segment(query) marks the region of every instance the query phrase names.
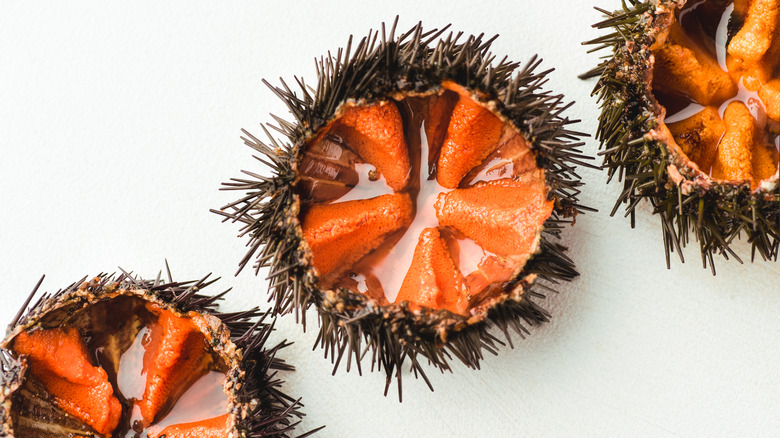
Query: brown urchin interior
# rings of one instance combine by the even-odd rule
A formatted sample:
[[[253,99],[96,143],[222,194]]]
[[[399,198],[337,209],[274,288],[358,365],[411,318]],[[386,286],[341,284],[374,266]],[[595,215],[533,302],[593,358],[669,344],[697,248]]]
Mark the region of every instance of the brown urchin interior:
[[[39,326],[20,332],[13,340],[11,350],[26,357],[29,367],[23,387],[14,395],[12,408],[14,427],[18,437],[58,437],[62,436],[170,438],[179,436],[222,437],[229,433],[230,421],[227,411],[228,398],[222,386],[227,366],[208,344],[205,319],[196,313],[180,316],[135,296],[120,296],[94,304],[75,313],[55,311],[45,317]]]
[[[345,106],[337,118],[304,147],[298,164],[301,177],[297,187],[302,199],[300,218],[304,237],[313,252],[313,260],[323,288],[342,287],[367,295],[381,304],[408,301],[413,307],[422,306],[467,315],[501,292],[504,284],[514,278],[538,248],[541,228],[553,210],[553,202],[548,200],[544,177],[526,140],[511,124],[503,121],[485,105],[476,101],[466,89],[447,81],[437,93],[401,97],[370,104]]]
[[[716,180],[733,181],[749,181],[753,189],[777,172],[780,124],[780,0],[740,0],[734,1],[712,0],[689,0],[684,7],[676,11],[670,27],[660,35],[652,50],[655,57],[653,76],[653,94],[666,111],[665,123],[682,152],[704,173]]]

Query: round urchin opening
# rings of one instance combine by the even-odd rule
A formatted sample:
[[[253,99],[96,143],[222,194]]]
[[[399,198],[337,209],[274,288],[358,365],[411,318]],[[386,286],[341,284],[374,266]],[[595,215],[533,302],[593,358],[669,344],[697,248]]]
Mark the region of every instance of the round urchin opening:
[[[486,97],[447,80],[425,93],[397,93],[385,99],[344,103],[333,120],[303,146],[297,163],[300,176],[295,188],[301,199],[300,223],[323,289],[343,288],[366,295],[380,305],[407,302],[412,310],[422,306],[468,316],[484,311],[507,290],[508,283],[519,275],[529,258],[540,250],[540,234],[554,207],[542,168],[537,165],[535,155],[520,130],[492,109]]]
[[[71,304],[49,312],[33,325],[18,328],[4,343],[12,353],[26,361],[27,367],[23,382],[11,399],[11,419],[16,436],[45,436],[122,437],[146,437],[205,436],[227,436],[234,428],[236,419],[229,412],[230,398],[226,389],[227,374],[238,367],[238,360],[225,352],[236,350],[226,345],[217,349],[212,346],[226,343],[216,318],[195,312],[181,313],[156,300],[147,300],[142,293],[124,291],[93,302]]]
[[[716,181],[746,183],[755,189],[778,173],[778,151],[780,145],[780,4],[777,0],[735,1],[691,1],[667,14],[651,48],[655,60],[652,71],[653,96],[662,108],[662,126],[655,134],[684,157],[681,162]]]

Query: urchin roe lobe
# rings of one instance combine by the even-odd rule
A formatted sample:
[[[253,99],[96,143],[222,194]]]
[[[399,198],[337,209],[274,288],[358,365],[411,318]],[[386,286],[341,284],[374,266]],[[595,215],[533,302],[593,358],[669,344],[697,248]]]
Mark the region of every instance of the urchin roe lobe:
[[[553,203],[548,200],[543,170],[537,167],[535,156],[521,134],[472,97],[471,92],[447,82],[438,92],[360,105],[345,105],[339,116],[303,148],[297,165],[301,176],[296,188],[303,202],[299,219],[323,288],[341,287],[365,294],[380,303],[409,301],[413,307],[424,306],[466,315],[501,292],[537,250],[542,226],[552,212]]]
[[[653,95],[667,112],[664,121],[679,148],[704,173],[716,180],[749,181],[754,188],[777,172],[780,125],[780,0],[755,0],[751,2],[714,1],[688,1],[685,6],[676,11],[671,26],[661,33],[653,49],[655,60],[653,75]]]
[[[75,312],[55,311],[45,317],[40,327],[23,332],[14,339],[12,350],[27,357],[29,368],[23,389],[14,395],[12,409],[16,436],[46,437],[61,436],[154,438],[197,430],[224,436],[228,433],[227,396],[222,386],[227,368],[223,359],[211,348],[204,333],[199,327],[205,327],[200,316],[193,314],[181,316],[135,296],[122,295],[96,303]]]

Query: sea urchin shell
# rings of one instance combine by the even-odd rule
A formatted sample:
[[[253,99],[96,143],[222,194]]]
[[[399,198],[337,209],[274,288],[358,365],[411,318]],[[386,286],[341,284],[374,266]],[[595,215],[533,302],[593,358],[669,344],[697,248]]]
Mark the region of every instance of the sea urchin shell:
[[[295,119],[293,123],[274,117],[289,143],[282,144],[269,135],[269,145],[246,133],[245,143],[265,156],[261,160],[275,171],[270,178],[247,172],[253,179],[234,179],[224,188],[246,192],[240,199],[215,212],[245,225],[241,234],[250,236],[249,252],[240,263],[242,268],[256,255],[255,269],[270,266],[270,285],[276,313],[297,312],[305,320],[305,309],[314,304],[322,323],[318,342],[335,362],[334,373],[346,355],[347,368],[354,358],[359,371],[365,355],[387,375],[387,386],[395,374],[401,394],[401,366],[407,362],[414,373],[426,379],[421,363],[425,360],[445,371],[452,356],[477,369],[484,351],[495,353],[501,342],[488,331],[495,324],[510,341],[509,329],[524,335],[528,325],[547,321],[550,315],[537,304],[551,283],[576,277],[573,263],[551,239],[584,208],[577,203],[580,183],[573,166],[581,163],[579,135],[567,127],[574,122],[560,115],[569,106],[542,88],[547,72],[535,72],[540,62],[534,57],[524,66],[504,60],[496,64],[489,50],[492,40],[451,34],[440,39],[446,29],[425,32],[419,24],[396,39],[395,24],[389,34],[371,33],[357,44],[319,61],[317,88],[310,89],[299,79],[300,96],[283,83],[281,88],[270,87],[287,105]]]
[[[287,436],[301,416],[299,402],[279,392],[280,381],[271,374],[275,370],[293,370],[274,355],[285,343],[268,348],[265,344],[272,327],[257,310],[226,314],[215,312],[215,303],[223,294],[211,297],[201,295],[200,290],[212,283],[206,279],[191,282],[147,281],[124,274],[117,277],[102,275],[88,281],[83,279],[52,295],[44,294],[26,312],[25,308],[37,291],[40,282],[11,325],[0,351],[0,363],[3,391],[0,395],[0,436],[35,437],[94,437],[234,437]]]
[[[661,219],[668,266],[670,253],[677,250],[682,261],[681,247],[687,244],[690,231],[699,243],[704,267],[709,264],[714,275],[713,254],[740,259],[730,246],[744,231],[755,255],[756,251],[764,259],[777,259],[780,242],[780,195],[778,191],[778,154],[780,126],[780,4],[777,0],[697,1],[656,0],[647,2],[632,0],[624,3],[624,10],[611,13],[604,11],[608,18],[595,26],[599,28],[612,28],[615,32],[586,43],[613,50],[613,55],[583,77],[600,76],[596,89],[602,106],[598,134],[609,175],[623,179],[623,190],[613,212],[624,202],[633,222],[636,205],[643,199],[648,199]]]

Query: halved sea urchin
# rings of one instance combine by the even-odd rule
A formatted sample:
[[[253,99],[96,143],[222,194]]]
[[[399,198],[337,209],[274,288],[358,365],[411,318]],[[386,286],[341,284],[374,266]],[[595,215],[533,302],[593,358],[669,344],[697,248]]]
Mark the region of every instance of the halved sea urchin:
[[[147,281],[125,274],[117,277],[102,275],[88,281],[83,279],[52,295],[44,293],[30,309],[25,310],[38,289],[40,282],[9,327],[7,335],[0,345],[0,375],[3,390],[0,396],[0,435],[30,438],[69,437],[98,438],[123,437],[164,438],[253,437],[288,436],[302,415],[299,402],[280,392],[281,381],[274,375],[276,370],[293,370],[274,355],[287,344],[283,343],[271,347],[264,346],[273,326],[256,309],[235,313],[216,313],[215,303],[224,293],[212,297],[201,295],[200,291],[214,281],[179,282]]]
[[[535,56],[523,67],[505,59],[495,64],[489,48],[493,39],[449,34],[441,38],[446,29],[426,31],[419,25],[395,38],[395,24],[390,32],[370,33],[353,48],[351,37],[346,49],[319,61],[317,86],[313,90],[296,78],[301,90],[294,92],[285,84],[271,89],[287,104],[295,121],[274,118],[288,142],[278,142],[269,133],[269,145],[246,133],[245,143],[265,156],[259,159],[273,170],[271,177],[245,172],[251,178],[233,179],[224,188],[245,192],[240,199],[215,212],[244,225],[241,234],[249,236],[249,251],[239,265],[243,268],[255,256],[254,268],[268,267],[274,311],[281,314],[316,306],[321,324],[318,343],[336,364],[356,362],[359,372],[364,355],[387,374],[386,392],[394,374],[397,378],[400,398],[402,365],[407,362],[413,372],[428,381],[421,364],[426,361],[444,371],[453,356],[471,368],[478,368],[484,350],[493,353],[503,343],[488,330],[494,324],[509,337],[510,328],[524,336],[527,326],[547,321],[550,315],[538,304],[552,284],[578,276],[573,263],[553,241],[582,208],[577,201],[581,183],[574,166],[581,163],[579,133],[570,130],[562,98],[542,89],[547,72],[536,72],[539,62]]]
[[[598,135],[603,147],[604,162],[611,178],[617,174],[624,187],[613,212],[624,202],[633,224],[636,205],[643,199],[648,199],[661,219],[668,266],[670,253],[677,250],[682,260],[681,248],[687,244],[690,231],[699,243],[704,266],[709,265],[714,273],[713,254],[740,259],[730,246],[744,232],[752,248],[752,258],[758,253],[763,259],[777,260],[780,243],[780,197],[778,180],[778,151],[780,141],[780,0],[660,0],[646,1],[630,0],[617,12],[602,11],[608,18],[595,26],[615,31],[588,43],[613,50],[613,55],[584,77],[600,76],[596,89],[602,106]]]

